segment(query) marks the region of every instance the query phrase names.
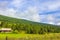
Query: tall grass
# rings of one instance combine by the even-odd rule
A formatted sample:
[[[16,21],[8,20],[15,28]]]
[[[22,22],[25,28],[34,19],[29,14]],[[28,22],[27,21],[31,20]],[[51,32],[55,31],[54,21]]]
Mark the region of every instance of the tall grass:
[[[37,34],[0,34],[0,40],[6,40],[6,36],[7,38],[7,40],[60,40],[60,33],[52,33],[48,34],[39,34],[41,35]]]

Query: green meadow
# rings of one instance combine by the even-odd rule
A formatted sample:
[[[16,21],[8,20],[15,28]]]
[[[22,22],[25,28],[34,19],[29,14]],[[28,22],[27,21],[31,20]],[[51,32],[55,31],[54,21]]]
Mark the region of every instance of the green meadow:
[[[60,40],[60,33],[50,33],[48,34],[0,34],[0,40]]]

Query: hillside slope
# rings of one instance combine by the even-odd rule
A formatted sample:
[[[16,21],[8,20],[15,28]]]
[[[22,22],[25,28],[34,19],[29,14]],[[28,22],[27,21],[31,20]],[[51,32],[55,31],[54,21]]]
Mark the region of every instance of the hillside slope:
[[[35,33],[33,34],[37,33],[40,34],[44,33],[48,33],[53,32],[51,33],[60,32],[60,27],[55,25],[47,24],[35,22],[30,21],[22,19],[18,19],[14,18],[1,15],[0,16],[0,25],[1,29],[3,27],[7,28],[5,27],[10,28],[12,28],[14,32],[15,30],[20,31],[21,31],[21,30],[25,32],[26,33]]]
[[[46,25],[52,25],[50,24],[41,23],[30,21],[27,20],[14,18],[1,15],[0,16],[0,21],[2,21],[14,23],[23,23],[27,24],[25,23],[29,24],[27,23],[31,24],[29,23],[35,24]]]

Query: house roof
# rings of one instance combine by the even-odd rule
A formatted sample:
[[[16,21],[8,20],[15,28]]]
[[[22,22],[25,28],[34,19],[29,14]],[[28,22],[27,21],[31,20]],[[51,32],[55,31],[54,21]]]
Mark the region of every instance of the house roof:
[[[1,28],[0,30],[11,30],[11,28]]]

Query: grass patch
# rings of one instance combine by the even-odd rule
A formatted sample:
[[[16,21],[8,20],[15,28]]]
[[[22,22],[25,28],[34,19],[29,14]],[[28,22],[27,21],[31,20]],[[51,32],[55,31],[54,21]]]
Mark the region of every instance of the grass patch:
[[[21,40],[19,39],[24,40],[22,39],[27,40],[31,40],[29,39],[34,40],[60,40],[60,33],[52,33],[48,34],[39,34],[41,35],[37,34],[0,34],[0,38],[2,39],[6,39],[6,35],[8,39],[9,40],[14,40],[12,39],[17,40]]]

